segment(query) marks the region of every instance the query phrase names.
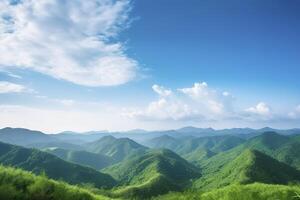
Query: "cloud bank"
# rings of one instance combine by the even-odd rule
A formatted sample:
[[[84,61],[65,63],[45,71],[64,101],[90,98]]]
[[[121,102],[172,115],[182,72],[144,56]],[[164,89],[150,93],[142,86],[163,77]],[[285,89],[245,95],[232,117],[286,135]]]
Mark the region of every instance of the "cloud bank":
[[[32,90],[27,88],[26,87],[22,85],[9,82],[5,81],[0,81],[0,94],[7,93],[15,93],[28,92],[32,92]]]
[[[123,84],[134,79],[137,75],[138,71],[138,64],[136,60],[128,57],[125,53],[125,48],[123,44],[115,41],[120,31],[129,25],[128,14],[131,9],[130,0],[88,0],[90,1],[80,0],[65,1],[57,0],[24,0],[13,3],[8,0],[4,0],[0,2],[0,68],[15,68],[28,69],[52,76],[57,79],[61,79],[81,85],[90,86],[107,86]],[[111,42],[113,38],[115,42]]]
[[[277,112],[271,108],[271,106],[264,102],[259,102],[255,105],[247,108],[242,108],[237,104],[239,103],[235,97],[226,91],[219,91],[211,87],[205,82],[196,82],[191,87],[179,88],[172,90],[156,84],[152,86],[153,91],[157,94],[158,98],[144,107],[125,109],[123,115],[140,120],[157,121],[165,120],[193,122],[212,122],[231,121],[250,122],[248,123],[257,122],[262,123],[284,121],[288,121],[292,119],[300,119],[300,105],[296,107],[293,111],[284,113]]]

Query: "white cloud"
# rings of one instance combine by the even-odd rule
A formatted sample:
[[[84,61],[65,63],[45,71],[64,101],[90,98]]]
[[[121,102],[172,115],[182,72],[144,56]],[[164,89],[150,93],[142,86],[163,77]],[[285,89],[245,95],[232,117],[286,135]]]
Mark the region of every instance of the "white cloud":
[[[256,105],[256,106],[248,108],[247,110],[246,108],[246,112],[247,112],[259,115],[266,116],[270,116],[271,114],[271,109],[266,103],[262,102],[261,102]]]
[[[157,100],[149,103],[149,105],[145,108],[136,108],[130,111],[126,110],[125,115],[130,117],[142,119],[153,120],[189,120],[194,121],[206,119],[207,120],[215,120],[216,118],[220,119],[228,115],[231,115],[232,109],[232,105],[233,98],[227,91],[225,95],[214,90],[208,87],[207,83],[203,82],[204,83],[196,83],[190,88],[184,88],[173,91],[157,85],[153,85],[152,89],[159,95]]]
[[[77,84],[89,86],[102,86],[117,85],[125,83],[133,79],[137,76],[138,65],[137,61],[128,57],[124,52],[124,48],[123,44],[116,42],[110,42],[112,37],[118,36],[119,31],[128,26],[128,14],[131,8],[130,4],[130,0],[91,0],[87,1],[83,0],[62,1],[58,0],[23,0],[16,4],[10,4],[8,0],[4,0],[0,2],[0,67],[8,68],[13,67],[32,70],[49,75],[55,78],[72,82]]]
[[[209,88],[207,83],[205,82],[201,82],[203,83],[194,83],[193,87],[187,88],[178,89],[179,91],[188,96],[198,103],[200,105],[203,107],[207,108],[211,112],[215,114],[223,114],[227,112],[231,112],[232,110],[232,106],[233,98],[230,94],[230,93],[225,91],[221,93],[216,91],[216,90]]]
[[[165,87],[160,86],[155,84],[155,85],[152,86],[152,88],[155,92],[161,96],[170,96],[172,93],[172,91],[164,88]]]
[[[25,86],[9,82],[5,81],[0,81],[0,94],[3,93],[14,93],[29,92],[33,90],[31,90],[26,88]]]

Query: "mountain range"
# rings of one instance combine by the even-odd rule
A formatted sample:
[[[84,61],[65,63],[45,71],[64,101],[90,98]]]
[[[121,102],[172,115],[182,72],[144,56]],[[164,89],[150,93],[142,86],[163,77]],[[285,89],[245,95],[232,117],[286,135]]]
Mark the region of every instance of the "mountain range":
[[[18,175],[17,170],[7,167],[9,166],[32,172],[36,175],[25,175],[33,178],[33,182],[37,180],[42,180],[47,184],[61,185],[53,182],[49,178],[65,182],[69,184],[76,184],[86,189],[87,196],[91,195],[90,199],[151,199],[170,199],[182,196],[182,199],[196,199],[201,196],[201,200],[210,197],[217,196],[222,193],[226,196],[228,192],[246,190],[249,194],[255,191],[260,191],[259,184],[274,194],[275,187],[283,191],[275,194],[285,195],[284,200],[292,195],[286,191],[297,191],[300,184],[300,137],[298,129],[278,130],[267,128],[257,130],[251,129],[235,129],[215,130],[210,128],[206,129],[198,129],[191,126],[176,130],[151,132],[140,130],[135,130],[127,132],[112,133],[104,131],[100,132],[91,132],[83,134],[70,132],[54,135],[26,129],[5,128],[0,130],[0,161],[3,170],[8,172],[13,176]],[[15,186],[15,182],[8,181],[10,189],[23,193]],[[270,194],[267,198],[275,197]],[[27,174],[23,170],[20,174]],[[0,198],[2,189],[0,184]],[[142,139],[142,134],[147,135]],[[22,192],[30,195],[27,191]],[[234,197],[229,195],[228,199]],[[134,140],[135,136],[139,140]]]

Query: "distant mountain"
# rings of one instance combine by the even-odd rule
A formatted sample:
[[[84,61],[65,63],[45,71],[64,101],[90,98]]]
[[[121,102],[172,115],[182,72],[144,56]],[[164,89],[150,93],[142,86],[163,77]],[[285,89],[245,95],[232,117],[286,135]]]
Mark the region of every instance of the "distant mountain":
[[[82,146],[70,143],[58,141],[54,141],[56,142],[43,142],[31,144],[27,145],[26,147],[41,149],[42,150],[48,148],[58,148],[71,150],[75,150],[77,151],[85,149]]]
[[[200,175],[199,169],[198,169],[179,156],[173,152],[169,150],[153,150],[143,155],[127,160],[108,168],[103,171],[111,175],[119,181],[120,185],[129,185],[128,187],[122,188],[118,191],[116,193],[125,195],[130,194],[134,196],[136,195],[140,197],[147,197],[165,193],[172,190],[178,190],[183,187],[190,183],[190,180],[199,177]]]
[[[6,128],[0,129],[0,141],[11,144],[19,145],[23,146],[27,146],[31,144],[40,143],[56,142],[58,140],[55,138],[50,136],[39,131],[35,131],[27,129],[21,128],[12,128],[8,127]]]
[[[58,148],[49,148],[45,150],[45,151],[54,155],[64,160],[93,168],[99,170],[113,164],[115,162],[109,157],[104,155],[98,154],[93,153],[85,151],[79,151],[69,150]]]
[[[31,171],[36,174],[44,173],[49,177],[55,179],[61,179],[69,183],[74,184],[90,183],[95,185],[97,187],[111,187],[116,184],[114,179],[108,175],[99,172],[91,168],[85,167],[75,164],[67,162],[51,154],[34,149],[29,149],[4,143],[0,142],[0,163],[7,166],[7,165],[16,167],[21,168],[25,170]]]
[[[149,140],[145,142],[146,145],[152,148],[163,148],[172,149],[170,150],[175,149],[180,145],[180,141],[168,135],[163,135]]]
[[[100,139],[101,137],[108,136],[109,134],[109,132],[105,131],[93,131],[81,133],[66,131],[67,132],[63,132],[56,134],[52,134],[51,136],[62,141],[69,143],[80,145],[85,143],[94,141]]]
[[[116,138],[112,136],[106,136],[102,138],[101,139],[91,143],[87,143],[85,146],[86,150],[90,152],[105,155],[110,157],[114,160],[118,162],[123,160],[131,156],[134,156],[142,154],[147,150],[147,147],[143,146],[128,138]]]
[[[226,151],[235,147],[245,142],[245,140],[241,138],[236,136],[226,135],[221,136],[201,137],[200,138],[190,137],[174,138],[170,136],[166,135],[160,137],[154,138],[144,143],[153,148],[166,148],[174,151],[177,153],[182,156],[186,156],[186,154],[187,154],[191,155],[194,151],[198,152],[198,149],[204,150],[208,150],[215,153]],[[191,156],[196,158],[197,153],[194,153],[194,156]]]

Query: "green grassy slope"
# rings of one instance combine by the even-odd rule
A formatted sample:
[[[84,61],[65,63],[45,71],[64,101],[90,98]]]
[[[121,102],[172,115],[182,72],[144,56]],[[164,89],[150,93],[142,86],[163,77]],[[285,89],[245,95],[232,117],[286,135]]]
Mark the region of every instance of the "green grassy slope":
[[[145,197],[150,196],[154,196],[160,194],[165,193],[171,190],[178,190],[189,184],[191,179],[196,178],[200,176],[199,170],[195,167],[179,156],[173,152],[169,150],[153,150],[143,155],[120,163],[104,170],[104,172],[108,173],[112,176],[119,181],[120,185],[128,186],[116,191],[115,194],[126,195],[130,194],[133,196],[138,196],[142,193]]]
[[[203,189],[210,189],[223,187],[228,185],[237,183],[240,184],[245,184],[257,182],[265,183],[280,184],[286,184],[291,183],[300,182],[300,172],[297,170],[266,155],[256,150],[245,150],[244,152],[232,161],[226,164],[216,172],[203,174],[203,177],[194,182],[195,187]]]
[[[0,166],[0,199],[7,200],[105,200],[112,199],[99,195],[95,195],[87,190],[74,186],[69,185],[65,183],[56,181],[49,179],[44,176],[37,176],[29,172],[18,169],[7,167]]]
[[[255,183],[254,184],[244,185],[233,185],[220,189],[214,190],[210,192],[203,193],[195,191],[186,192],[182,193],[172,193],[154,198],[153,200],[300,200],[300,186],[292,186],[274,185]]]
[[[45,150],[45,151],[67,161],[75,163],[82,165],[91,167],[95,169],[99,170],[113,164],[115,162],[109,157],[104,155],[98,154],[93,153],[85,151],[77,151],[69,150],[58,148],[49,148]]]
[[[97,153],[111,157],[113,160],[117,161],[121,161],[131,156],[142,154],[148,149],[144,146],[139,144],[132,140],[127,138],[121,138],[117,139],[112,136],[106,136],[102,138],[101,139],[91,143],[86,144],[86,150],[95,153]]]
[[[113,178],[106,174],[101,173],[91,168],[86,167],[71,163],[65,161],[51,154],[34,149],[29,149],[4,143],[0,143],[0,163],[4,165],[8,165],[17,167],[21,168],[25,170],[31,171],[37,174],[44,172],[51,178],[56,179],[61,179],[72,184],[91,183],[98,187],[111,187],[116,184]]]

